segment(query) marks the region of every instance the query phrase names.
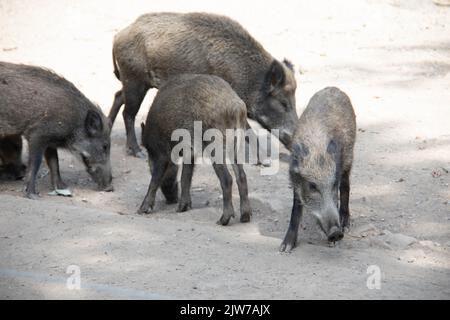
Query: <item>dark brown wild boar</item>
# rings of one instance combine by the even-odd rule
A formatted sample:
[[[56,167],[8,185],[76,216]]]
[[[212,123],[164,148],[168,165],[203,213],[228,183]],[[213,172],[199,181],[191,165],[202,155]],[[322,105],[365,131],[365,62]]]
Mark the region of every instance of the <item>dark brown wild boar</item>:
[[[281,251],[290,251],[296,244],[299,225],[304,210],[313,214],[330,242],[340,241],[344,234],[344,228],[349,227],[350,218],[349,205],[350,183],[350,175],[353,159],[353,152],[356,135],[356,124],[354,111],[350,100],[346,94],[337,88],[328,87],[314,94],[299,120],[298,126],[293,138],[290,168],[290,179],[293,186],[294,196],[292,212],[289,227],[284,240],[280,248]]]
[[[209,75],[190,75],[173,76],[160,89],[155,98],[142,131],[142,141],[148,152],[150,169],[152,177],[147,194],[140,208],[138,213],[147,213],[154,208],[156,191],[161,186],[162,191],[168,203],[178,203],[178,211],[185,211],[191,208],[191,202],[190,189],[195,160],[209,144],[202,139],[206,131],[220,133],[213,139],[220,139],[224,148],[222,157],[215,154],[217,161],[212,160],[213,167],[220,181],[223,193],[223,214],[218,223],[226,226],[234,214],[232,199],[232,186],[233,180],[227,168],[225,156],[230,155],[226,149],[226,129],[235,129],[246,130],[246,110],[244,102],[240,99],[227,82],[217,76]],[[242,166],[234,156],[231,160],[240,195],[240,222],[249,222],[251,214],[246,176]],[[179,142],[171,140],[173,133],[181,129],[189,136],[183,143],[188,143],[187,149],[182,150],[183,164],[181,179],[181,197],[178,202],[178,189],[176,180],[180,153],[174,151]],[[195,149],[194,135],[196,121],[201,123],[201,143],[199,151]],[[237,148],[241,145],[233,144]],[[232,153],[237,151],[234,147]]]
[[[70,82],[50,71],[38,67],[0,62],[0,139],[15,136],[22,136],[27,140],[29,149],[29,158],[27,171],[25,193],[28,198],[37,198],[36,183],[36,176],[44,156],[49,167],[52,185],[55,190],[63,190],[68,188],[60,177],[57,148],[65,148],[71,151],[83,161],[88,172],[101,189],[112,190],[112,179],[110,161],[110,121],[103,114],[101,110],[90,101]]]
[[[295,107],[295,97],[296,83],[292,65],[288,61],[278,62],[238,23],[224,16],[204,13],[152,13],[140,16],[136,21],[115,36],[113,47],[113,59],[115,76],[122,82],[122,90],[117,92],[109,116],[113,123],[121,106],[125,104],[123,115],[127,134],[127,151],[129,155],[143,156],[137,143],[134,125],[136,115],[149,88],[158,88],[172,75],[185,73],[217,75],[227,81],[246,105],[248,118],[255,120],[266,129],[279,129],[280,141],[289,148],[293,131],[298,119]]]

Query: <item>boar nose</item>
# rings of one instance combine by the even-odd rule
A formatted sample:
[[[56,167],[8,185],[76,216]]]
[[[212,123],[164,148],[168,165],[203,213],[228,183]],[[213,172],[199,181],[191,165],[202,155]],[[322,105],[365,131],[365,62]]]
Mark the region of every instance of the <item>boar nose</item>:
[[[344,234],[342,233],[341,229],[335,226],[333,226],[330,230],[328,237],[328,241],[330,242],[334,242],[339,241],[343,238]]]
[[[291,144],[292,136],[293,135],[292,131],[291,131],[284,129],[280,131],[280,139],[283,144],[289,149],[291,148]]]

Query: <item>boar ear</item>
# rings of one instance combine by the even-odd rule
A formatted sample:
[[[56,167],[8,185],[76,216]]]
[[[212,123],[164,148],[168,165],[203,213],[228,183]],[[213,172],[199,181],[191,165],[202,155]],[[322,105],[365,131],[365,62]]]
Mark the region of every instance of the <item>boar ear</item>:
[[[90,137],[93,137],[99,134],[103,131],[103,124],[102,119],[99,113],[95,111],[89,110],[86,117],[85,122],[85,128],[87,132]]]
[[[285,80],[285,73],[283,67],[278,61],[274,60],[270,67],[270,68],[266,76],[266,86],[267,90],[269,93],[276,89],[278,87],[282,86]]]
[[[294,71],[294,64],[290,61],[285,58],[283,61],[284,65],[292,71]]]
[[[336,155],[338,151],[338,145],[335,140],[330,140],[330,141],[327,147],[327,152],[332,155]]]

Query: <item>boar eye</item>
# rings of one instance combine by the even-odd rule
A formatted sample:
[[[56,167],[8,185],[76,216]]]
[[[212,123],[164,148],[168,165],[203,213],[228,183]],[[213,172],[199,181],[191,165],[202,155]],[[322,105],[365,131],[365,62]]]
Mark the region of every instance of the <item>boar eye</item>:
[[[314,183],[310,182],[309,185],[310,190],[314,192],[317,192],[318,190],[317,185]]]
[[[108,144],[104,144],[103,147],[103,151],[107,152],[105,151],[107,151],[109,147]]]

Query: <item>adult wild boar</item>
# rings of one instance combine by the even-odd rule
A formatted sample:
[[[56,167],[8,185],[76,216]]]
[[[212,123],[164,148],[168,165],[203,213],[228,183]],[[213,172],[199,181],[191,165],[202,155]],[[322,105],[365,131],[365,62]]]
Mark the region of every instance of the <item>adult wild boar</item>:
[[[298,229],[304,208],[316,217],[319,225],[331,242],[342,240],[344,228],[349,226],[350,218],[349,205],[350,183],[350,175],[353,159],[353,152],[356,135],[356,124],[354,111],[350,100],[346,94],[337,88],[333,87],[327,87],[314,95],[300,118],[299,123],[293,138],[290,168],[290,177],[294,192],[292,213],[289,227],[284,240],[280,248],[281,251],[289,251],[296,245]]]
[[[109,117],[113,123],[121,106],[125,104],[123,115],[127,134],[127,153],[131,155],[143,156],[137,143],[134,125],[137,112],[149,88],[158,88],[172,75],[185,73],[217,75],[227,81],[246,105],[248,118],[256,120],[266,129],[279,129],[280,140],[289,148],[293,131],[298,119],[295,107],[295,96],[296,84],[292,65],[287,61],[280,62],[274,59],[240,24],[226,17],[207,13],[153,13],[140,16],[135,22],[118,33],[114,38],[113,53],[114,73],[122,83],[122,89],[116,93]]]
[[[142,131],[142,141],[148,152],[152,178],[147,193],[138,213],[147,213],[154,208],[156,191],[160,186],[168,203],[178,203],[178,211],[182,212],[191,209],[190,187],[193,174],[195,159],[201,155],[200,153],[208,148],[209,143],[202,139],[197,151],[195,145],[195,122],[201,123],[201,132],[202,136],[212,132],[219,133],[214,137],[214,142],[223,142],[219,149],[211,151],[213,167],[220,181],[223,194],[223,214],[218,223],[226,226],[234,214],[232,199],[232,188],[233,180],[227,168],[226,159],[231,160],[239,191],[240,199],[241,222],[249,222],[251,215],[251,209],[248,197],[248,190],[246,177],[242,164],[237,162],[237,153],[240,145],[239,138],[230,150],[226,147],[229,142],[236,137],[236,130],[244,131],[246,124],[246,110],[244,102],[240,99],[227,82],[216,76],[203,74],[199,75],[189,74],[171,77],[161,88],[155,98]],[[187,143],[186,148],[179,152],[175,152],[178,142],[172,140],[172,135],[177,129],[188,133],[188,137],[183,138],[183,144]],[[177,162],[181,152],[183,159],[183,165],[181,177],[181,197],[178,202],[178,186],[176,181],[178,168]],[[227,136],[227,130],[232,130],[232,137]],[[232,156],[228,151],[235,153]]]
[[[49,167],[52,186],[56,191],[65,194],[67,187],[60,177],[57,148],[66,148],[82,159],[88,172],[97,183],[101,189],[112,190],[112,179],[110,161],[110,121],[103,114],[101,110],[90,101],[70,82],[50,71],[38,67],[32,66],[0,62],[0,139],[22,136],[27,140],[29,149],[29,156],[26,180],[25,195],[30,198],[37,198],[36,183],[36,176],[44,156]]]

